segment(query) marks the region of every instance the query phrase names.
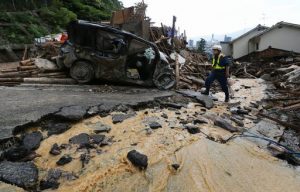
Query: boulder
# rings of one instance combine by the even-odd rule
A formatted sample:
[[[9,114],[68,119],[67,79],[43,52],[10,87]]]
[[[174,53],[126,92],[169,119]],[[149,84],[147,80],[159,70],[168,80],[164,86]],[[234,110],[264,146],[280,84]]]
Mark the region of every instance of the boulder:
[[[148,157],[145,155],[140,153],[135,150],[131,150],[133,151],[128,152],[127,157],[130,162],[135,166],[142,169],[146,169],[148,165]]]
[[[90,137],[89,135],[85,133],[82,133],[69,139],[69,142],[72,144],[84,145],[89,143]]]
[[[19,146],[15,147],[12,147],[5,151],[4,150],[3,157],[3,158],[9,161],[19,161],[25,158],[29,155],[31,151],[30,151],[26,148],[23,146]]]
[[[29,133],[25,134],[25,135],[22,141],[22,145],[28,150],[30,151],[38,149],[42,140],[43,140],[43,136],[41,132],[37,131],[35,132]]]
[[[98,122],[94,124],[86,124],[89,128],[93,129],[96,134],[99,133],[108,132],[106,133],[110,132],[111,128],[111,126],[104,124],[100,122]]]
[[[55,135],[57,135],[63,133],[71,128],[71,127],[70,123],[66,122],[57,122],[54,120],[49,120],[51,121],[44,122],[42,125],[42,129],[47,131],[48,132],[48,136]]]
[[[113,124],[115,124],[120,123],[129,118],[133,116],[133,114],[114,114],[113,116],[112,114],[112,118]]]
[[[55,145],[54,143],[49,152],[49,153],[53,155],[60,155],[61,153],[61,149],[56,142]]]
[[[35,189],[38,181],[38,170],[36,166],[31,162],[14,162],[2,161],[4,162],[0,162],[0,180],[7,183],[21,187],[28,190],[33,189]]]
[[[62,166],[67,164],[71,162],[73,159],[72,157],[68,155],[65,155],[61,157],[56,163],[58,166]]]
[[[151,122],[150,121],[149,126],[151,129],[155,129],[162,128],[161,124],[157,122]]]
[[[64,107],[58,112],[53,115],[55,115],[71,121],[78,121],[82,119],[87,113],[87,108],[80,106],[75,105],[77,106],[72,106]]]

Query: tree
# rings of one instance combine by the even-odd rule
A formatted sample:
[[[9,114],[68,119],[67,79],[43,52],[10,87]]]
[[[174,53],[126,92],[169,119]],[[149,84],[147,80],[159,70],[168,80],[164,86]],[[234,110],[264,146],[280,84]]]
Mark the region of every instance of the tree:
[[[197,51],[201,53],[205,53],[206,49],[206,40],[202,38],[201,37],[200,41],[197,42]]]

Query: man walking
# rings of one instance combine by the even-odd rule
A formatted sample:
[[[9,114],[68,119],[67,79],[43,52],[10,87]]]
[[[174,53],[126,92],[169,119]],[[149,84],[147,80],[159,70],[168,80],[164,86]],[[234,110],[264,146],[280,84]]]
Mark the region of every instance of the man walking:
[[[229,92],[228,87],[229,67],[229,62],[227,58],[222,53],[222,47],[219,45],[214,45],[212,49],[213,51],[212,67],[213,69],[212,71],[206,80],[205,84],[206,90],[202,94],[209,95],[210,88],[212,83],[216,80],[220,83],[222,90],[225,94],[225,102],[229,102]]]

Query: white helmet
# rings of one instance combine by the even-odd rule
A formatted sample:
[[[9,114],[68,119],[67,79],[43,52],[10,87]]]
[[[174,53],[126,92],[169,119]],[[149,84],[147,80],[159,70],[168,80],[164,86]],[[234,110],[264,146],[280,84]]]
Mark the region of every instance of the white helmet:
[[[219,45],[214,45],[212,48],[212,50],[217,50],[222,51],[222,47]]]

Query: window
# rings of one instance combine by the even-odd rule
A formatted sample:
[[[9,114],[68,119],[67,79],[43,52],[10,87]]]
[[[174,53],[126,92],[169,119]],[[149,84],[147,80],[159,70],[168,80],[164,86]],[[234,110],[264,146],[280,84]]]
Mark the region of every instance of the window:
[[[259,50],[259,43],[256,43],[256,50]]]

